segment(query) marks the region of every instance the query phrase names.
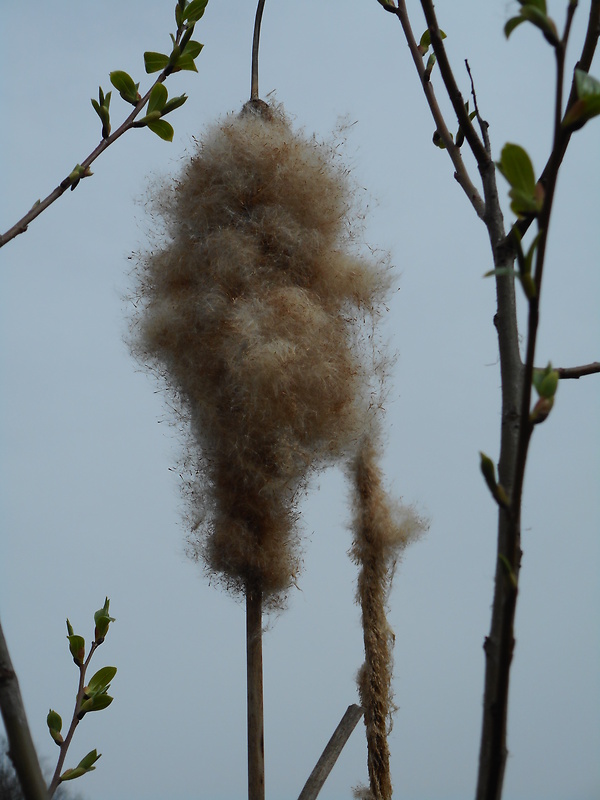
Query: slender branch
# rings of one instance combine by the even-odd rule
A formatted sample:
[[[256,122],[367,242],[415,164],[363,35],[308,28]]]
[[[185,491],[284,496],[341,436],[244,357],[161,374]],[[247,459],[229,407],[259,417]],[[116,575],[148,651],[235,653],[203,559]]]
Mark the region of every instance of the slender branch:
[[[259,43],[260,39],[260,32],[265,0],[258,0],[254,29],[252,51],[251,89],[250,99],[255,100],[259,99],[258,70]]]
[[[472,74],[468,60],[465,58],[465,64],[467,72],[469,76],[471,87],[471,93],[478,122],[481,132],[486,152],[491,160],[491,144],[489,136],[489,123],[483,119],[480,113]]]
[[[517,422],[518,439],[516,460],[509,467],[508,476],[504,477],[504,469],[500,470],[500,479],[511,497],[509,508],[500,510],[499,543],[491,632],[484,645],[486,656],[486,675],[479,770],[476,800],[501,800],[507,754],[506,739],[510,669],[514,647],[514,618],[518,593],[518,579],[521,557],[521,517],[523,486],[529,446],[533,429],[530,413],[532,383],[539,317],[539,309],[548,232],[558,173],[563,156],[562,91],[566,45],[574,11],[573,7],[567,18],[563,39],[555,46],[556,64],[556,85],[553,147],[549,161],[543,206],[537,221],[540,230],[534,278],[535,294],[529,300],[528,326],[525,362],[523,368],[520,409]]]
[[[88,666],[95,651],[100,645],[94,641],[91,645],[89,653],[84,663],[79,665],[79,681],[74,710],[70,726],[67,734],[60,746],[60,751],[55,770],[50,784],[48,790],[48,797],[52,798],[61,781],[60,777],[62,773],[65,759],[70,745],[76,729],[81,719],[80,715],[82,702],[84,698],[85,679]]]
[[[574,68],[570,92],[565,109],[565,113],[570,109],[577,99],[577,93],[574,70],[589,72],[597,47],[600,36],[600,0],[592,0],[585,38],[580,57]],[[546,187],[552,169],[561,164],[574,131],[561,127],[557,142],[539,178],[539,182],[542,186]],[[533,221],[531,217],[527,217],[516,222],[513,228],[517,230],[522,239]],[[570,22],[568,17],[565,33],[568,37],[570,31]],[[513,233],[512,229],[509,233],[509,240]]]
[[[101,141],[98,145],[81,163],[82,177],[90,176],[89,167],[106,149],[131,128],[140,126],[134,122],[147,103],[153,88],[158,84],[163,82],[173,71],[173,65],[168,65],[161,73],[144,96],[140,99],[124,122],[113,132]],[[41,201],[36,203],[22,218],[3,234],[0,237],[0,248],[27,230],[29,224],[66,192],[70,187],[73,191],[77,186],[79,181],[67,176],[48,196]],[[175,43],[180,44],[186,27],[182,26],[177,31]]]
[[[524,380],[521,409],[521,424],[518,453],[515,469],[515,483],[511,503],[512,514],[517,525],[520,516],[524,478],[529,444],[533,429],[530,414],[532,384],[539,317],[539,309],[549,225],[560,164],[562,160],[559,156],[562,137],[562,90],[566,44],[564,37],[555,47],[556,71],[555,118],[553,148],[549,161],[550,167],[546,183],[544,201],[538,220],[540,236],[536,253],[536,262],[534,275],[535,295],[529,299],[528,329],[526,351]],[[570,28],[570,19],[565,29],[566,37]]]
[[[488,166],[490,158],[470,119],[465,107],[465,103],[457,84],[446,53],[432,0],[420,0],[430,33],[432,47],[436,56],[442,78],[459,123],[467,141],[481,170]]]
[[[9,754],[19,780],[25,800],[48,800],[48,794],[29,727],[16,673],[15,673],[1,625],[0,626],[0,707],[9,745]]]
[[[478,190],[473,183],[464,164],[460,150],[454,143],[436,99],[433,86],[425,73],[425,66],[414,35],[407,12],[405,0],[398,0],[398,7],[394,12],[400,21],[411,55],[420,78],[424,93],[437,129],[455,168],[455,178],[465,193],[479,217],[483,219],[485,215],[485,205]]]
[[[592,363],[585,365],[569,368],[556,368],[560,379],[578,379],[583,376],[600,373],[600,362],[592,362]]]

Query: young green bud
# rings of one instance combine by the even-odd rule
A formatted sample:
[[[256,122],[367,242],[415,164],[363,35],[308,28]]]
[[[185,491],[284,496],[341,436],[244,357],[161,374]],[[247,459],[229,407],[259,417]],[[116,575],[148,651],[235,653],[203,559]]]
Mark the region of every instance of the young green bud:
[[[73,658],[74,663],[79,667],[82,666],[85,658],[85,641],[83,637],[76,635],[68,635],[67,637],[69,641],[69,649]]]
[[[541,396],[538,400],[533,409],[530,415],[530,420],[533,425],[539,424],[545,421],[549,415],[554,403],[554,397],[545,397]]]
[[[47,723],[51,737],[52,737],[56,744],[60,746],[63,742],[63,738],[60,732],[62,728],[62,720],[59,714],[51,709],[50,708],[47,718]]]
[[[509,506],[509,499],[503,486],[497,482],[494,462],[485,454],[480,451],[480,468],[486,483],[492,495],[496,501],[501,507],[506,508]]]
[[[94,614],[95,628],[95,641],[97,645],[100,645],[104,640],[111,622],[116,620],[109,615],[109,605],[110,601],[106,597],[104,606]]]

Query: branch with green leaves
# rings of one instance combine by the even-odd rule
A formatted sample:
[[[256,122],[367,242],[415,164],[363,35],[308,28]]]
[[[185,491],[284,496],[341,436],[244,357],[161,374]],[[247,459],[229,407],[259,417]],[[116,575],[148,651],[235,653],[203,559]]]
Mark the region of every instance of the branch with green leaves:
[[[128,73],[118,70],[110,73],[110,81],[125,102],[133,106],[133,110],[113,132],[111,125],[111,91],[105,92],[99,87],[98,100],[92,99],[92,105],[99,117],[102,125],[100,143],[81,163],[77,163],[73,169],[45,199],[36,201],[30,210],[16,223],[0,237],[0,247],[26,231],[30,223],[69,189],[74,190],[82,179],[92,176],[91,165],[104,151],[127,131],[133,128],[147,128],[165,141],[172,141],[174,133],[172,126],[163,118],[188,100],[185,94],[169,99],[164,82],[170,74],[184,70],[197,72],[195,61],[204,46],[192,38],[195,26],[204,13],[209,0],[178,0],[175,9],[176,33],[171,35],[171,53],[144,52],[145,71],[149,74],[161,72],[143,97],[139,91],[139,84]]]
[[[110,624],[114,619],[109,614],[109,599],[106,598],[103,607],[94,614],[94,638],[86,658],[86,645],[83,637],[74,633],[73,627],[67,618],[67,625],[69,648],[73,660],[79,671],[79,681],[74,710],[68,731],[64,739],[62,733],[62,720],[59,714],[51,708],[47,716],[47,723],[50,735],[59,748],[60,752],[54,774],[48,789],[48,795],[51,799],[59,785],[63,782],[75,779],[95,769],[95,764],[101,756],[95,749],[86,754],[75,767],[63,770],[65,759],[77,726],[88,712],[103,710],[111,704],[113,699],[107,692],[117,671],[117,667],[107,666],[100,669],[86,682],[87,669],[95,652],[105,640]]]
[[[566,19],[562,35],[548,14],[545,0],[519,0],[519,13],[505,24],[506,38],[525,22],[539,29],[556,54],[556,91],[552,151],[538,181],[528,154],[518,144],[506,144],[497,163],[492,158],[487,124],[480,116],[471,73],[467,63],[475,109],[471,113],[461,94],[448,59],[432,0],[420,0],[428,27],[418,44],[412,32],[405,0],[378,0],[385,10],[399,18],[436,126],[433,142],[447,151],[456,170],[455,176],[488,230],[495,268],[486,274],[496,278],[498,309],[494,320],[498,334],[502,388],[502,424],[498,476],[492,459],[481,452],[481,471],[498,508],[498,550],[494,599],[490,635],[485,639],[486,671],[477,800],[500,800],[507,754],[506,735],[509,679],[514,643],[514,624],[521,554],[520,533],[523,484],[530,440],[534,427],[547,419],[553,407],[560,378],[575,378],[600,372],[597,362],[572,369],[534,368],[540,300],[548,231],[559,169],[572,133],[600,114],[600,82],[588,74],[600,35],[600,0],[591,0],[587,30],[579,61],[575,65],[569,98],[563,103],[565,55],[578,0],[567,1]],[[452,104],[459,126],[456,138],[451,135],[434,98],[430,74],[437,63],[444,88]],[[511,209],[518,218],[507,237],[504,231],[496,181],[496,168],[510,184]],[[528,304],[527,335],[524,361],[520,355],[514,286],[517,277]],[[483,201],[476,189],[469,188],[470,180],[459,157],[459,147],[465,140],[474,155],[482,181]],[[526,249],[522,244],[523,238],[534,221],[538,230]],[[422,60],[431,45],[433,52],[425,65]],[[480,138],[472,122],[476,118],[481,132]],[[532,390],[538,394],[532,406]]]

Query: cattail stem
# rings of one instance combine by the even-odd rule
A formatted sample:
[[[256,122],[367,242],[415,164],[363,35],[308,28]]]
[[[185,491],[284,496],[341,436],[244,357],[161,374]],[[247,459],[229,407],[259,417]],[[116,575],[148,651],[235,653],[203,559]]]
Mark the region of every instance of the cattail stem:
[[[265,0],[258,0],[254,29],[253,39],[252,54],[251,92],[250,99],[255,100],[259,99],[258,78],[258,62],[259,44],[261,23]]]
[[[299,796],[298,800],[316,800],[319,793],[349,738],[363,714],[363,709],[355,703],[349,706],[329,741]]]
[[[263,681],[262,652],[262,591],[258,588],[248,585],[246,591],[246,631],[247,653],[247,716],[248,738],[248,800],[265,800],[264,761]]]

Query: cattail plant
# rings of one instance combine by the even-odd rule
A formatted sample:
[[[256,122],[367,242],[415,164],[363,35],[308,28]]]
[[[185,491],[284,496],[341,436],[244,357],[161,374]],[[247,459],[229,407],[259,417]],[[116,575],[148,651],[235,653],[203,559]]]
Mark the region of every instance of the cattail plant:
[[[425,524],[411,509],[391,500],[384,490],[376,445],[370,436],[363,442],[350,466],[354,489],[354,537],[351,554],[359,569],[357,598],[361,608],[365,656],[365,661],[358,674],[358,689],[364,712],[368,749],[369,790],[357,790],[356,796],[369,800],[389,800],[392,796],[392,789],[387,738],[394,709],[392,689],[392,651],[395,637],[386,617],[386,607],[397,562],[403,550],[422,533]]]
[[[165,223],[164,242],[140,259],[138,274],[139,314],[136,321],[135,349],[139,358],[160,374],[178,400],[190,427],[188,462],[195,476],[189,487],[191,552],[226,589],[245,598],[247,614],[249,797],[253,800],[264,798],[262,695],[262,615],[265,608],[280,607],[298,574],[297,502],[312,473],[336,461],[351,459],[360,447],[366,465],[356,471],[377,474],[367,444],[376,429],[381,361],[373,344],[373,325],[390,284],[388,258],[361,254],[354,239],[351,217],[355,202],[353,190],[335,147],[294,132],[281,106],[269,105],[258,99],[254,78],[252,97],[239,114],[227,117],[209,127],[179,178],[160,192],[157,205]],[[381,490],[372,476],[357,479],[359,507],[364,508],[353,554],[367,575],[362,553],[371,547],[368,530],[379,540],[389,535],[381,530]],[[382,546],[384,560],[377,580],[388,580],[390,543],[376,546],[369,558],[378,558]],[[372,624],[372,611],[362,611],[365,625]],[[371,693],[361,688],[362,702],[371,703]],[[385,600],[377,591],[369,606]],[[372,511],[378,519],[372,524],[365,520]]]

